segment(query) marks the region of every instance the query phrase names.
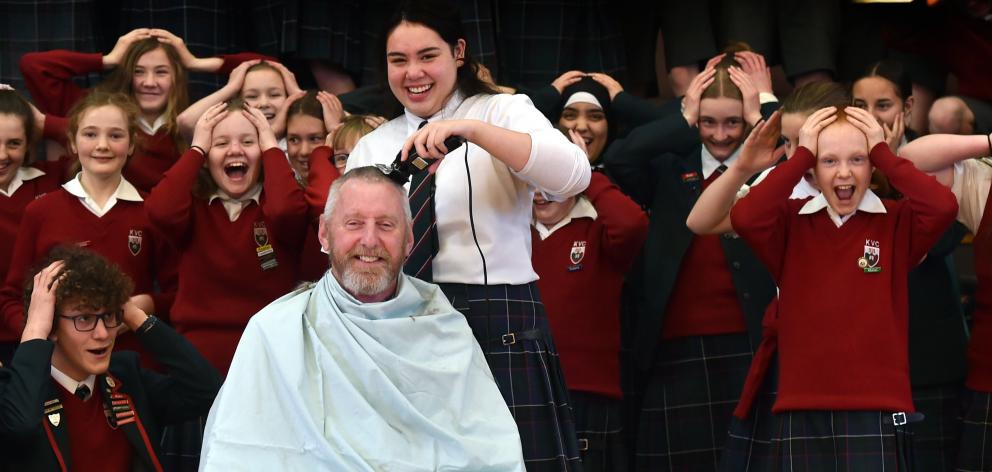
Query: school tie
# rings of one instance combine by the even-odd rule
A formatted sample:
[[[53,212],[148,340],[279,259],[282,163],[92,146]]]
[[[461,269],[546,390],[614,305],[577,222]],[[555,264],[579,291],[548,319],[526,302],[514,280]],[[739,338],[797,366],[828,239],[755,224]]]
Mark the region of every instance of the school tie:
[[[724,173],[727,169],[727,166],[723,164],[720,164],[716,170],[716,172],[720,174]]]
[[[87,385],[83,384],[79,384],[76,389],[74,393],[76,396],[82,400],[86,400],[90,393],[90,389]]]
[[[409,202],[413,217],[413,228],[414,246],[404,266],[404,273],[428,282],[432,282],[432,260],[437,251],[438,243],[434,202],[435,184],[435,177],[433,173],[426,171],[414,173],[411,181],[409,195]],[[418,130],[427,124],[426,120],[418,125]]]

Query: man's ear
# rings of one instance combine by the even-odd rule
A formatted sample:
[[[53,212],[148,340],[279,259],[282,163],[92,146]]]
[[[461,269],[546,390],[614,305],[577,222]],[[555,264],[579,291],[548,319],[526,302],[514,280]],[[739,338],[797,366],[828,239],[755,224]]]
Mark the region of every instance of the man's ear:
[[[329,244],[328,231],[326,219],[323,215],[319,219],[318,235],[318,239],[320,243],[323,250],[328,253],[330,252]]]

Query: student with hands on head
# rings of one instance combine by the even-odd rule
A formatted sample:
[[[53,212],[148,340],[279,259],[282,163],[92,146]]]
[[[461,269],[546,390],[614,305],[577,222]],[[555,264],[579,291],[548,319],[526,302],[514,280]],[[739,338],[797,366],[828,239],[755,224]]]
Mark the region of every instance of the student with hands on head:
[[[84,248],[66,246],[54,248],[30,274],[25,285],[26,323],[12,364],[0,370],[0,450],[10,470],[163,470],[159,448],[162,427],[205,413],[221,385],[218,374],[184,338],[128,300],[133,285],[130,279],[108,260]],[[117,336],[126,330],[132,332],[151,356],[167,369],[166,375],[140,368],[138,355],[132,352],[113,352]]]
[[[911,397],[908,351],[908,276],[953,221],[957,208],[952,195],[937,182],[888,150],[882,126],[866,111],[856,107],[817,111],[806,121],[799,139],[800,147],[792,157],[775,168],[761,184],[754,187],[730,210],[733,227],[766,265],[779,286],[777,341],[779,348],[779,390],[770,417],[762,418],[773,437],[760,443],[732,434],[723,458],[727,470],[738,470],[746,464],[758,471],[800,461],[846,460],[871,470],[906,467],[913,458],[908,447],[910,423],[918,420]],[[873,164],[888,175],[894,185],[905,191],[903,200],[881,200],[869,188]],[[810,167],[822,194],[810,200],[788,199],[796,183]],[[813,429],[834,433],[813,437],[796,433]]]
[[[303,194],[266,118],[259,109],[246,106],[239,100],[213,105],[198,121],[190,148],[154,189],[147,202],[147,211],[152,224],[159,228],[180,252],[179,263],[180,283],[172,318],[173,325],[196,345],[219,371],[225,372],[244,326],[251,315],[292,287],[296,280],[299,248],[303,241],[307,224],[307,207]]]

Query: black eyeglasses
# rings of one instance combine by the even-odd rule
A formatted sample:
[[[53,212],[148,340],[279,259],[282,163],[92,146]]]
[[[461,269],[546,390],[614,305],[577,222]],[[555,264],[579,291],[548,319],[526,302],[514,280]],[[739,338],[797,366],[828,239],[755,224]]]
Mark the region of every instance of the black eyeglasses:
[[[346,153],[338,153],[333,155],[333,164],[338,167],[342,167],[345,165],[350,154]]]
[[[102,320],[105,328],[109,329],[119,327],[122,323],[122,317],[120,313],[103,313],[99,314],[86,314],[71,316],[66,316],[60,315],[61,318],[71,319],[76,330],[80,332],[87,332],[92,331],[96,328],[98,320]]]

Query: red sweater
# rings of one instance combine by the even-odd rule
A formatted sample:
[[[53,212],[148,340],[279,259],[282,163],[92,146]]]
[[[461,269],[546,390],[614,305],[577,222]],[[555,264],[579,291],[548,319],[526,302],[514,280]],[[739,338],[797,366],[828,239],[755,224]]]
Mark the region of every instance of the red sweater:
[[[672,339],[691,336],[714,335],[746,332],[745,316],[741,306],[721,241],[722,235],[695,235],[683,256],[676,281],[666,310],[662,332],[662,339]],[[720,174],[715,172],[702,183],[704,191]]]
[[[778,338],[780,373],[778,397],[773,410],[858,410],[913,411],[908,367],[908,274],[953,222],[958,208],[954,197],[948,189],[892,153],[884,142],[871,149],[870,159],[907,197],[898,201],[884,201],[887,214],[859,212],[838,229],[824,210],[806,216],[797,213],[806,202],[788,199],[794,185],[815,162],[815,157],[804,147],[778,167],[731,210],[732,225],[767,266],[779,286]],[[877,264],[863,269],[858,261],[876,250]]]
[[[73,78],[92,73],[102,73],[104,69],[103,64],[103,55],[99,53],[84,53],[65,50],[53,50],[28,53],[22,56],[19,66],[26,85],[32,96],[36,106],[44,113],[67,117],[69,109],[87,92],[73,82]],[[223,61],[222,66],[215,72],[219,75],[227,75],[242,62],[254,59],[275,60],[267,56],[246,52],[237,54],[220,56]]]
[[[80,199],[60,187],[28,204],[18,230],[13,256],[4,286],[0,291],[0,315],[5,329],[19,337],[24,325],[22,298],[24,278],[30,267],[58,244],[77,244],[102,255],[115,264],[134,281],[134,294],[150,294],[154,300],[157,314],[166,320],[176,293],[177,282],[176,277],[175,252],[151,226],[145,214],[143,202],[119,200],[102,218],[97,216],[84,207]],[[129,336],[117,344],[121,350],[138,345],[128,343]],[[161,291],[155,292],[156,278]]]
[[[276,147],[263,152],[264,183],[259,205],[248,203],[236,221],[231,222],[220,199],[213,202],[193,197],[192,190],[206,159],[197,150],[190,150],[169,170],[147,199],[146,208],[152,224],[159,228],[181,253],[179,265],[179,287],[172,315],[172,325],[182,334],[221,372],[226,372],[242,332],[250,317],[270,302],[291,290],[297,281],[298,252],[307,226],[307,207],[305,199],[283,152]],[[258,249],[266,244],[272,245],[277,266],[263,271]]]
[[[317,234],[319,226],[319,220],[323,212],[330,186],[341,175],[331,161],[333,152],[331,148],[326,146],[320,146],[312,151],[310,158],[310,167],[305,195],[309,206],[309,225],[305,241],[300,253],[300,279],[313,281],[321,278],[329,267],[328,255],[321,252],[321,247]]]
[[[544,240],[532,229],[532,259],[535,270],[540,277],[538,285],[546,310],[568,388],[615,398],[622,398],[619,369],[621,292],[624,279],[634,261],[638,257],[647,235],[648,219],[638,205],[626,196],[601,173],[595,171],[585,194],[598,212],[597,219],[583,218],[574,219]]]
[[[41,161],[31,165],[36,168],[43,171],[45,175],[23,182],[20,188],[11,196],[0,195],[0,280],[5,279],[10,266],[14,243],[23,214],[28,204],[46,193],[53,191],[59,188],[63,181],[65,161]],[[5,341],[4,337],[0,336],[0,341]]]
[[[131,469],[134,451],[122,429],[111,429],[104,411],[103,394],[99,389],[85,402],[58,385],[59,396],[64,409],[62,421],[64,421],[68,430],[70,465],[72,471],[125,471]],[[43,421],[48,421],[46,417]]]
[[[992,193],[991,191],[984,208],[983,216],[973,244],[976,276],[978,280],[978,287],[975,293],[976,307],[973,317],[973,323],[968,353],[969,368],[966,384],[969,389],[984,392],[992,392]]]

